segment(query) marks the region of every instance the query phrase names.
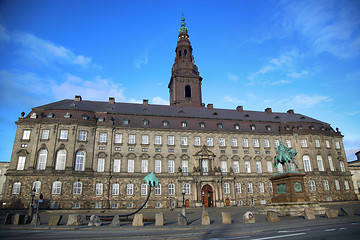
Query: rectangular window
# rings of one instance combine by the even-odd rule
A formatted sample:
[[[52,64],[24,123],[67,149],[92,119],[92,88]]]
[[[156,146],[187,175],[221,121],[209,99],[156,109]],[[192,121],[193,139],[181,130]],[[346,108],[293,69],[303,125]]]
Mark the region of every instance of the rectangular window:
[[[248,145],[248,139],[243,139],[243,147],[246,147],[247,149]]]
[[[340,190],[340,185],[338,180],[335,180],[335,188],[336,190]]]
[[[174,136],[168,136],[168,145],[174,145]]]
[[[156,186],[155,187],[155,195],[161,195],[161,185],[160,184]]]
[[[29,140],[30,139],[30,135],[31,131],[29,130],[24,130],[23,133],[22,140]]]
[[[68,138],[68,130],[61,130],[60,133],[60,139],[65,140]]]
[[[253,143],[254,147],[259,147],[259,140],[257,139],[253,139]]]
[[[307,148],[307,140],[305,139],[301,139],[301,147],[306,148]]]
[[[237,194],[241,194],[241,183],[235,183],[235,193]]]
[[[331,156],[328,156],[329,167],[331,171],[334,171],[334,168],[332,158]]]
[[[340,149],[340,142],[339,141],[335,141],[335,147],[336,149]]]
[[[201,142],[200,144],[200,137],[195,137],[194,140],[194,145],[196,146],[200,146]]]
[[[162,136],[155,136],[155,144],[157,145],[161,145],[162,144],[161,137]]]
[[[220,138],[219,141],[219,145],[220,147],[224,147],[225,145],[225,138]]]
[[[317,148],[321,147],[320,146],[320,142],[319,139],[315,139],[314,141],[316,149]]]
[[[61,182],[57,181],[55,182],[53,182],[52,189],[52,194],[60,194],[61,192]]]
[[[188,161],[182,161],[182,172],[184,173],[188,173]]]
[[[228,183],[224,183],[224,194],[230,194],[230,184]]]
[[[238,145],[237,139],[235,138],[233,138],[231,143],[232,145],[232,147],[237,147]]]
[[[207,138],[207,145],[209,146],[213,146],[213,138]]]
[[[133,184],[127,184],[127,195],[133,195]]]
[[[17,169],[15,170],[24,170],[25,162],[26,157],[24,156],[19,156],[18,160]]]
[[[202,160],[202,164],[201,162],[202,166],[202,172],[204,173],[208,173],[208,160]]]
[[[321,155],[318,155],[316,156],[318,168],[319,171],[324,171],[324,169],[322,157]]]
[[[49,139],[49,134],[50,130],[43,130],[42,133],[42,139]]]
[[[270,147],[270,143],[268,139],[265,139],[264,142],[264,146],[265,148],[269,148]]]
[[[225,161],[221,161],[221,172],[223,173],[227,173],[227,162]]]
[[[142,160],[141,165],[141,172],[143,173],[147,173],[148,171],[148,160]]]
[[[349,184],[349,183],[346,179],[344,182],[345,188],[345,190],[349,190],[350,189]]]
[[[175,195],[175,184],[169,184],[168,187],[168,194],[171,195]]]
[[[303,156],[304,171],[306,172],[310,172],[311,170],[310,160],[309,156]]]
[[[185,146],[188,145],[188,141],[186,140],[188,140],[187,137],[181,137],[181,145]]]
[[[345,172],[345,166],[343,161],[339,161],[340,166],[340,170],[343,172]]]
[[[114,163],[113,170],[115,172],[120,172],[121,160],[119,159],[114,159]]]
[[[272,165],[273,167],[272,161],[267,161],[267,172],[272,173],[273,171]]]
[[[106,133],[100,133],[100,143],[106,143],[107,135]]]
[[[119,143],[118,144],[122,143],[122,134],[115,134],[115,143]]]
[[[13,194],[20,194],[21,184],[20,182],[16,182],[13,184],[12,193]]]
[[[170,173],[174,173],[175,171],[174,160],[169,160],[168,163],[168,172]]]
[[[264,183],[260,182],[259,185],[259,191],[260,193],[264,193]]]
[[[161,160],[155,160],[155,173],[161,173]]]
[[[119,184],[118,183],[114,183],[112,186],[112,195],[119,195]]]
[[[234,169],[234,173],[239,173],[240,172],[239,167],[239,161],[234,161],[233,165]]]
[[[147,195],[147,184],[141,184],[141,195]]]
[[[287,148],[291,148],[291,141],[289,140],[285,140],[285,143]]]
[[[149,136],[147,135],[142,135],[142,144],[149,144]]]
[[[258,173],[262,173],[262,168],[261,163],[262,162],[258,161],[256,163],[256,172]]]
[[[280,141],[278,140],[274,140],[274,147],[276,148],[280,145]]]
[[[80,131],[79,134],[79,141],[86,141],[87,136],[87,132],[85,131]]]
[[[326,148],[330,148],[330,143],[327,139],[325,142],[326,144]]]
[[[96,186],[96,195],[103,195],[103,184],[101,183],[97,183]]]
[[[128,160],[128,173],[133,173],[134,171],[134,160]]]
[[[326,192],[327,190],[328,192],[329,188],[328,180],[323,180],[323,187]]]
[[[104,172],[104,167],[105,159],[99,158],[98,161],[97,172]]]
[[[250,161],[245,161],[245,172],[247,173],[251,173]]]
[[[135,144],[136,143],[135,140],[135,135],[129,135],[128,138],[128,144]]]
[[[247,189],[248,193],[253,193],[253,184],[252,183],[248,183],[247,185]]]

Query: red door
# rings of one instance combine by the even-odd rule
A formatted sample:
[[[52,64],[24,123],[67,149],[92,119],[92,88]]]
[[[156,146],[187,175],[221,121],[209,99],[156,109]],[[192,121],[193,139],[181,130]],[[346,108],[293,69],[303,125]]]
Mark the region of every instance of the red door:
[[[226,198],[225,201],[226,206],[230,206],[230,202],[229,198]]]
[[[202,189],[202,202],[205,207],[213,207],[213,190],[211,186],[207,184],[208,185],[204,185]]]
[[[185,205],[186,207],[190,207],[189,199],[186,199],[185,201]]]

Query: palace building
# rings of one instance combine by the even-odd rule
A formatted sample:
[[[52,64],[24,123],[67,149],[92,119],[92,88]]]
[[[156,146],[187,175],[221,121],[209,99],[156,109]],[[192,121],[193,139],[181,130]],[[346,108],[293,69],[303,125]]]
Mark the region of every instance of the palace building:
[[[270,203],[272,195],[272,186],[269,178],[282,169],[274,169],[274,158],[277,146],[282,142],[287,147],[296,149],[297,154],[294,159],[300,172],[305,173],[305,190],[312,201],[339,201],[356,199],[343,145],[341,132],[332,128],[329,124],[289,110],[285,113],[273,112],[271,108],[267,108],[263,111],[248,111],[239,106],[234,109],[215,109],[212,104],[205,105],[202,101],[202,79],[195,63],[187,29],[182,18],[169,85],[170,97],[170,105],[154,105],[143,99],[143,104],[124,103],[116,102],[112,96],[105,102],[85,100],[80,96],[33,108],[30,113],[19,118],[11,160],[4,187],[3,204],[7,207],[27,207],[31,203],[32,191],[36,192],[35,199],[41,192],[44,197],[43,207],[68,209],[75,208],[85,209],[102,208],[139,208],[144,201],[149,190],[143,179],[147,175],[153,171],[161,184],[153,188],[147,207],[164,208],[182,206],[184,198],[185,206],[196,207],[203,206],[216,207]]]

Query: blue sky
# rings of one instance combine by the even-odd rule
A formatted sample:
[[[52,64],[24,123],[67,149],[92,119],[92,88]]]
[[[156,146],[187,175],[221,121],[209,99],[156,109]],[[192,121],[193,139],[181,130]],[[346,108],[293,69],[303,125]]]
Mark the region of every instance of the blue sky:
[[[115,97],[117,102],[141,102],[144,98],[155,104],[168,104],[169,94],[167,86],[170,78],[182,10],[184,12],[196,63],[203,78],[203,103],[213,103],[214,107],[234,109],[239,105],[243,105],[245,110],[263,111],[269,106],[276,112],[284,112],[290,109],[331,124],[334,129],[338,127],[344,136],[344,143],[347,151],[360,149],[360,1],[336,1],[332,0],[302,1],[203,1],[81,1],[76,0],[50,1],[35,1],[1,0],[0,5],[0,135],[0,161],[9,161],[16,130],[15,122],[23,111],[28,114],[31,108],[63,99],[73,99],[75,95],[81,95],[83,99],[107,101],[110,96]],[[348,160],[355,160],[355,153],[348,153]]]

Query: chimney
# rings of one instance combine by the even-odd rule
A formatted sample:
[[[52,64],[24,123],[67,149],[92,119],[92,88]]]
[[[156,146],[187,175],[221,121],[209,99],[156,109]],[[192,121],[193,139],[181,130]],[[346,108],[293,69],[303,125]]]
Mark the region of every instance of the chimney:
[[[208,109],[212,110],[213,108],[213,104],[208,104],[207,107]]]
[[[82,99],[83,98],[79,95],[75,95],[75,101],[81,101]]]
[[[109,97],[109,104],[114,104],[115,102],[115,98],[113,97]]]
[[[265,111],[267,113],[272,113],[272,109],[270,108],[266,108]]]
[[[148,99],[143,99],[143,104],[144,106],[148,106]]]
[[[294,110],[292,109],[290,109],[286,112],[289,114],[294,114]]]
[[[360,160],[360,151],[359,151],[354,154],[357,156],[357,160]]]
[[[243,106],[237,106],[236,109],[238,111],[243,111]]]

